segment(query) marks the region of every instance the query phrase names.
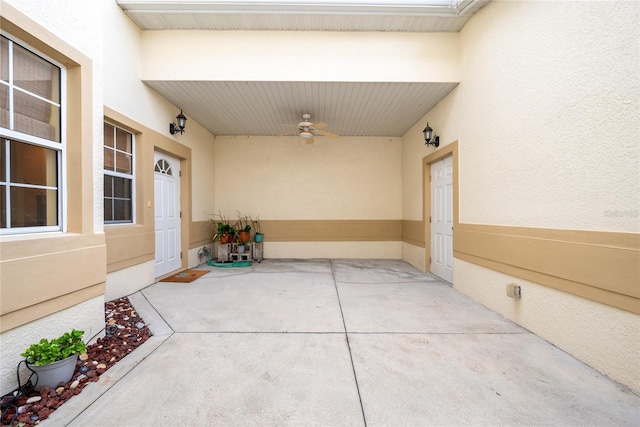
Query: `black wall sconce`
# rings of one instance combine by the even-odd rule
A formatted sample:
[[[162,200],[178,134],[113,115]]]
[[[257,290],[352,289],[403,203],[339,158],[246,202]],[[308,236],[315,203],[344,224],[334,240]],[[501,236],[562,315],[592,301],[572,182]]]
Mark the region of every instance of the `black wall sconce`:
[[[424,129],[423,132],[425,140],[425,145],[433,145],[434,147],[438,147],[439,145],[439,136],[433,136],[433,129],[429,126],[428,122],[427,125]]]
[[[178,133],[183,134],[185,129],[184,130],[186,123],[186,118],[183,114],[182,109],[180,113],[176,118],[177,122],[177,126],[174,122],[170,123],[170,134],[174,134]]]

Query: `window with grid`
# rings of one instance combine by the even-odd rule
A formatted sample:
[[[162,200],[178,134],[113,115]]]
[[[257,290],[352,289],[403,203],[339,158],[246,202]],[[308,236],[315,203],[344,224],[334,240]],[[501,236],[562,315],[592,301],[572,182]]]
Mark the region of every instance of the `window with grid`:
[[[133,134],[108,123],[104,123],[104,224],[127,223],[133,223],[133,200],[134,179],[133,172]]]
[[[63,214],[62,197],[62,177],[65,145],[62,119],[64,104],[64,69],[25,45],[2,34],[0,38],[0,234],[20,233],[61,230]]]

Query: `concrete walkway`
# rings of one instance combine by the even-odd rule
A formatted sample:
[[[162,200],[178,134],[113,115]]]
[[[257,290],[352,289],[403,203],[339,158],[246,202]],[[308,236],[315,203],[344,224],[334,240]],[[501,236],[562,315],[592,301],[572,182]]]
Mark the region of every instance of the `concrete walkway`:
[[[546,342],[463,295],[430,274],[422,273],[405,262],[390,260],[267,260],[247,268],[198,267],[212,271],[190,284],[156,283],[129,298],[154,333],[153,337],[59,409],[40,425],[107,426],[454,426],[479,425],[636,426],[640,425],[640,397],[634,394]]]

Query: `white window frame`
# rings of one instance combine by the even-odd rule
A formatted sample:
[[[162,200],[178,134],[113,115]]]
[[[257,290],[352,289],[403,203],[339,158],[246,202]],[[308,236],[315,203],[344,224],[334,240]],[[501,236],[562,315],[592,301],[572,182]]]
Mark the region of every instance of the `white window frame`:
[[[104,220],[104,210],[102,217],[104,226],[108,227],[135,224],[136,214],[136,182],[135,178],[136,172],[135,164],[136,154],[135,133],[113,123],[108,120],[104,120],[104,123],[114,127],[114,130],[119,129],[131,135],[131,174],[127,174],[115,171],[108,171],[103,167],[103,176],[107,175],[131,180],[131,221],[110,221],[108,222]],[[116,161],[115,154],[117,152],[123,152],[117,150],[114,145],[114,162]],[[104,183],[103,185],[103,205],[104,203]],[[103,154],[104,152],[104,140],[103,142]]]
[[[0,149],[5,149],[5,169],[6,177],[10,177],[10,161],[8,140],[12,140],[54,150],[57,154],[57,180],[58,184],[57,191],[57,210],[58,224],[54,226],[11,227],[10,191],[6,181],[2,181],[6,186],[5,199],[7,228],[0,228],[0,235],[30,234],[48,232],[67,232],[66,206],[67,198],[66,192],[67,184],[66,156],[67,82],[66,67],[62,64],[34,48],[20,39],[4,31],[0,31],[0,34],[9,40],[8,60],[9,78],[8,84],[0,80],[0,85],[8,86],[9,100],[9,129],[0,127]],[[60,104],[56,103],[13,85],[13,49],[14,43],[54,65],[60,69]],[[60,108],[60,143],[12,130],[14,126],[14,117],[13,113],[14,107],[14,90],[28,94]],[[32,188],[51,189],[51,187],[19,184],[11,186],[18,186],[26,188]]]

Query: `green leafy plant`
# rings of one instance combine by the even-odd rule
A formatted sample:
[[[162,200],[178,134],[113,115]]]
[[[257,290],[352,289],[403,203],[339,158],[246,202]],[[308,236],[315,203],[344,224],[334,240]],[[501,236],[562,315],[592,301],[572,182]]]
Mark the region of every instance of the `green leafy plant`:
[[[236,211],[237,219],[234,223],[229,217],[225,217],[221,212],[214,214],[212,219],[210,219],[210,232],[213,236],[211,240],[215,241],[220,240],[221,243],[239,242],[242,243],[250,239],[251,231],[253,230],[260,235],[260,224],[259,217],[254,221],[250,215],[243,215],[240,211]],[[242,232],[247,234],[239,236]]]
[[[86,352],[86,346],[82,339],[84,331],[77,330],[73,330],[64,334],[60,337],[55,339],[49,340],[43,338],[39,343],[33,344],[24,351],[21,356],[26,358],[28,362],[37,366],[45,365],[62,360],[74,354],[81,354]]]
[[[214,241],[218,239],[222,236],[226,234],[236,235],[235,234],[235,229],[231,226],[222,222],[218,222],[217,225],[217,231],[212,240],[214,240]]]
[[[210,220],[212,228],[215,232],[212,238],[213,241],[220,240],[226,240],[222,243],[228,243],[227,238],[221,239],[221,237],[226,236],[230,236],[232,237],[228,240],[232,240],[236,233],[236,228],[230,224],[230,220],[220,212],[214,215],[214,218]]]

